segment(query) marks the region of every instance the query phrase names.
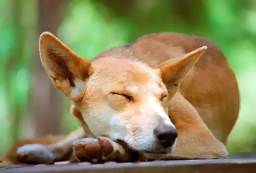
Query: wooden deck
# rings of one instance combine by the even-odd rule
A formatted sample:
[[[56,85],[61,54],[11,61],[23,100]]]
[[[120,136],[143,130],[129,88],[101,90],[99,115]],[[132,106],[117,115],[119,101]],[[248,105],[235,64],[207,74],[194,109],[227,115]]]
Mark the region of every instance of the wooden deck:
[[[195,160],[183,160],[161,161],[144,162],[126,163],[119,163],[111,162],[103,164],[79,163],[74,163],[58,162],[54,165],[45,165],[41,164],[37,165],[16,165],[2,166],[0,169],[0,173],[11,173],[9,172],[18,173],[80,173],[111,173],[115,172],[128,173],[133,173],[137,172],[142,173],[177,173],[216,173],[220,172],[227,173],[256,173],[256,153],[251,153],[253,154],[249,154],[238,156],[231,156],[230,158],[222,159]]]

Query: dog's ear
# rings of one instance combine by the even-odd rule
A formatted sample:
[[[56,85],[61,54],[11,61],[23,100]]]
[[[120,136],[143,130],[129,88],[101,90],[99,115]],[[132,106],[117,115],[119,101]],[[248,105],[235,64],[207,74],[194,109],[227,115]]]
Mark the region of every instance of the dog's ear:
[[[168,86],[178,86],[187,73],[191,70],[196,63],[204,52],[205,52],[207,48],[206,46],[203,46],[195,50],[184,55],[183,57],[175,59],[171,59],[161,64],[160,63],[159,69],[160,67],[160,74],[164,83]]]
[[[62,91],[65,95],[74,100],[78,99],[83,94],[85,85],[85,81],[88,77],[91,71],[92,71],[90,62],[77,55],[70,49],[61,41],[56,37],[52,34],[48,32],[45,32],[41,34],[39,42],[39,48],[41,61],[44,67],[48,74],[48,75],[55,87]]]

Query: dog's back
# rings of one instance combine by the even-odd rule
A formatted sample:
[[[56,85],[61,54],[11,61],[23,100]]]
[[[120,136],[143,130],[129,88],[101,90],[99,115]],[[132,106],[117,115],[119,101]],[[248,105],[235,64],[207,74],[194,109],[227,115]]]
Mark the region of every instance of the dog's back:
[[[233,72],[227,63],[223,54],[219,51],[217,47],[206,38],[175,33],[158,33],[156,34],[151,34],[141,37],[131,44],[121,47],[111,49],[100,54],[97,58],[100,58],[112,56],[116,56],[136,58],[153,67],[157,67],[162,63],[170,59],[178,58],[195,49],[202,46],[207,45],[208,49],[204,55],[200,59],[193,70],[187,76],[184,80],[181,86],[181,92],[186,99],[197,109],[201,117],[217,138],[223,142],[225,142],[227,137],[231,130],[237,118],[239,110],[239,94],[236,79]]]

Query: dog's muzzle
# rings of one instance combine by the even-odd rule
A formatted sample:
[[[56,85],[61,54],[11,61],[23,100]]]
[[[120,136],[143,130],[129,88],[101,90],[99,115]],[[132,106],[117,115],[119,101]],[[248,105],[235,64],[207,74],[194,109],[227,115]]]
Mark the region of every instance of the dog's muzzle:
[[[157,141],[161,147],[166,148],[172,147],[174,144],[178,135],[177,136],[177,132],[176,129],[172,126],[164,124],[161,124],[159,127],[155,128],[153,132],[156,137]]]

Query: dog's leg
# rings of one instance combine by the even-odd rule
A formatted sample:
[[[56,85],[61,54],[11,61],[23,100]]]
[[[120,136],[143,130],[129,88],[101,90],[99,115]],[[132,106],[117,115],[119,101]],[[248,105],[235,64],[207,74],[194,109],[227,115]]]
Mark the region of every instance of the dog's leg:
[[[29,163],[52,163],[56,161],[61,160],[71,151],[72,147],[72,143],[76,140],[85,136],[85,134],[82,128],[80,128],[70,133],[68,136],[61,140],[56,143],[51,144],[47,145],[39,144],[30,144],[22,146],[17,149],[17,159],[22,162]]]
[[[197,111],[195,107],[188,101],[178,92],[172,99],[176,101],[170,100],[169,111],[169,115],[172,121],[175,125],[177,129],[178,135],[176,146],[174,150],[170,155],[176,157],[193,158],[216,158],[225,156],[227,153],[224,145],[216,138],[203,121]]]
[[[80,161],[87,161],[96,163],[97,162],[113,161],[122,162],[130,161],[135,157],[134,153],[122,145],[108,138],[104,137],[98,137],[96,138],[83,138],[78,140],[73,143],[73,154],[75,158],[75,160]]]

